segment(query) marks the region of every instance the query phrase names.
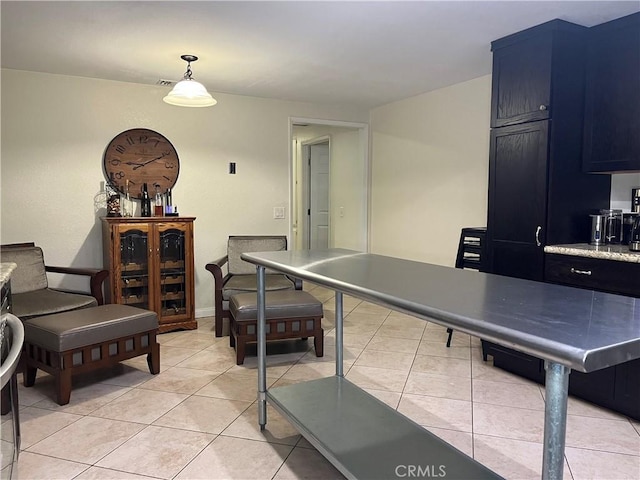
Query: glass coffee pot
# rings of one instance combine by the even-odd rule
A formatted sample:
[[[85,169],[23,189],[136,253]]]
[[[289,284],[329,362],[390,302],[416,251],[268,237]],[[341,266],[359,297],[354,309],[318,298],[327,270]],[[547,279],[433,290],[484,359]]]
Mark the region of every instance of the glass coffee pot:
[[[623,219],[622,210],[618,209],[601,209],[600,214],[604,216],[604,238],[606,244],[620,244],[622,240],[622,223]]]

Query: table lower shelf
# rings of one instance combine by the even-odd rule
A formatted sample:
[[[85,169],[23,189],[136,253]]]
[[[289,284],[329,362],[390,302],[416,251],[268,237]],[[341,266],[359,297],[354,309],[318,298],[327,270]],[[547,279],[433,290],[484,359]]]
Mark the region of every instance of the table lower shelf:
[[[305,438],[346,477],[352,479],[386,479],[409,477],[459,479],[497,479],[502,478],[479,463],[453,447],[342,377],[335,376],[271,389],[266,394],[269,403],[296,427]]]

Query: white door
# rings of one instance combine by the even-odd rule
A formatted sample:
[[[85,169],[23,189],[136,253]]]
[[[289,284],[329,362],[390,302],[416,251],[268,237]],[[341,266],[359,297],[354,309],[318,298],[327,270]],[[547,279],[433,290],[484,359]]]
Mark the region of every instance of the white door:
[[[329,247],[329,194],[330,190],[329,175],[330,156],[329,143],[323,143],[309,145],[309,207],[308,213],[309,217],[309,249],[325,249]]]

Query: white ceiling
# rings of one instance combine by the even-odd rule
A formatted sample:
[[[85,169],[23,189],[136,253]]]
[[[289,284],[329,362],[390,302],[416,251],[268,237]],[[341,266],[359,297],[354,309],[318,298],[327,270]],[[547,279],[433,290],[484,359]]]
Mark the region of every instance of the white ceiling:
[[[195,54],[200,59],[192,65],[193,77],[214,93],[218,92],[297,101],[350,104],[370,108],[488,74],[491,66],[490,41],[555,18],[589,26],[640,11],[640,1],[424,1],[330,2],[294,1],[287,2],[139,1],[72,1],[68,2],[2,1],[0,6],[1,22],[1,63],[4,68],[87,77],[154,85],[159,79],[180,80],[186,68],[180,54]]]

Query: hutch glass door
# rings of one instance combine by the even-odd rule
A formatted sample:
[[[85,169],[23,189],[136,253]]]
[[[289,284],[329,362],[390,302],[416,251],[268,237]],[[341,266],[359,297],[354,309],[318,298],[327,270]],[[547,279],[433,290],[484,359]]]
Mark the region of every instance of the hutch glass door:
[[[170,228],[164,229],[159,225],[160,285],[160,292],[161,314],[164,319],[187,314],[187,288],[185,234],[184,229]]]
[[[148,229],[130,228],[121,230],[119,237],[120,247],[120,273],[118,281],[118,288],[116,293],[120,298],[118,303],[149,309],[152,302],[149,292],[150,278],[149,258],[150,242]]]

